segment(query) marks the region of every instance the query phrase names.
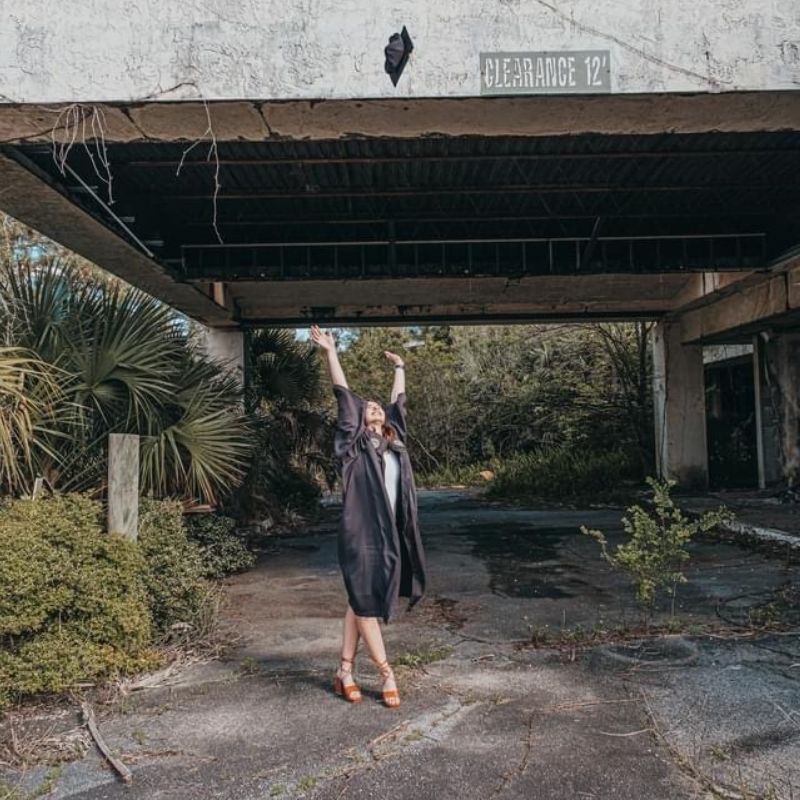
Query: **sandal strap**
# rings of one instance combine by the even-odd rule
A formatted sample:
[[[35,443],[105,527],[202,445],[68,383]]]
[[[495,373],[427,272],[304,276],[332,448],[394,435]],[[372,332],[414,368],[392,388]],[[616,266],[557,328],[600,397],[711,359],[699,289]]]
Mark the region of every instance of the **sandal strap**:
[[[387,679],[394,674],[393,669],[389,664],[388,660],[384,660],[384,661],[378,664],[378,668],[382,676]]]

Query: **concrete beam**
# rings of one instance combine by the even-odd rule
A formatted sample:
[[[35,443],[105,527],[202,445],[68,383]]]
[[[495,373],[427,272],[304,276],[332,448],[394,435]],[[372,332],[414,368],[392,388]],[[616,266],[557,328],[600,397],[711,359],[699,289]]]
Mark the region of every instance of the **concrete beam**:
[[[217,304],[197,287],[191,284],[178,282],[156,259],[148,257],[142,249],[111,230],[77,205],[44,177],[38,176],[12,159],[0,154],[0,206],[5,212],[108,271],[200,321],[218,325],[234,325],[231,311]]]
[[[741,93],[676,95],[653,94],[626,96],[550,96],[425,99],[394,99],[306,101],[220,101],[204,105],[191,99],[181,103],[149,102],[131,104],[120,101],[101,103],[89,96],[103,116],[106,143],[143,141],[184,142],[208,137],[209,116],[217,140],[263,141],[270,138],[311,140],[365,137],[413,138],[432,135],[455,136],[519,136],[574,135],[584,133],[617,134],[650,134],[800,130],[800,106],[796,92]],[[64,103],[30,106],[0,104],[0,143],[70,141],[74,132],[65,126]]]
[[[661,321],[654,326],[653,353],[653,376],[656,458],[658,477],[675,479],[683,487],[706,488],[708,484],[708,465],[703,355],[702,347],[682,344],[680,324]]]
[[[754,274],[726,286],[721,290],[708,294],[699,306],[695,304],[687,308],[678,308],[670,314],[670,318],[680,318],[681,338],[684,343],[695,343],[739,339],[748,340],[755,330],[774,324],[783,326],[800,325],[800,258],[782,266],[778,272]]]
[[[641,275],[610,274],[606,275],[532,276],[517,278],[411,278],[378,280],[233,282],[227,285],[243,323],[256,322],[271,325],[300,325],[326,320],[340,324],[380,324],[386,321],[408,324],[430,320],[458,319],[462,321],[547,319],[551,320],[660,317],[674,307],[674,299],[683,289],[688,278],[685,274]]]

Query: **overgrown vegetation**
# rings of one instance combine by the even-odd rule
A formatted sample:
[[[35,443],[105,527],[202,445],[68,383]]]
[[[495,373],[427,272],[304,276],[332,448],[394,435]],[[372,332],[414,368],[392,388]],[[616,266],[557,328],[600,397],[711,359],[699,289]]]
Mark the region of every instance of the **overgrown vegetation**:
[[[244,541],[236,532],[236,519],[218,514],[198,514],[188,516],[185,521],[189,537],[198,547],[204,576],[210,579],[220,579],[230,574],[245,570],[252,566],[256,558],[247,548]]]
[[[142,669],[153,664],[156,656],[149,648],[153,640],[152,613],[147,591],[147,562],[135,544],[120,537],[106,534],[101,523],[101,505],[82,494],[69,496],[5,502],[0,508],[0,641],[0,702],[28,694],[60,691],[78,683]]]
[[[0,703],[28,695],[61,691],[85,682],[93,682],[155,666],[162,660],[157,645],[171,640],[196,641],[213,630],[217,590],[204,576],[219,577],[249,564],[251,558],[231,530],[230,522],[218,517],[191,523],[196,535],[189,537],[180,501],[143,499],[140,510],[139,538],[136,542],[105,532],[102,505],[85,494],[75,494],[5,501],[0,509]]]
[[[686,517],[674,503],[669,492],[676,482],[672,480],[659,481],[648,476],[647,481],[653,492],[653,510],[637,505],[630,506],[621,521],[629,540],[616,547],[613,555],[608,548],[608,542],[602,531],[581,526],[580,531],[599,542],[603,558],[613,566],[628,574],[636,587],[636,595],[646,621],[651,618],[657,597],[663,592],[667,592],[671,601],[671,616],[675,615],[675,601],[678,585],[687,581],[684,571],[684,564],[689,558],[688,545],[696,534],[708,531],[731,519],[731,512],[722,507],[715,511],[706,512],[693,520]]]
[[[164,634],[177,624],[195,626],[209,600],[210,586],[204,579],[205,565],[199,548],[187,535],[187,531],[183,524],[182,507],[179,502],[168,500],[154,501],[145,498],[140,505],[138,545],[147,565],[143,574],[155,633]]]
[[[293,331],[265,329],[251,333],[248,350],[250,380],[246,401],[251,420],[254,449],[257,454],[242,484],[226,505],[227,511],[244,522],[287,522],[297,511],[313,516],[317,509],[322,486],[334,484],[335,476],[331,460],[333,420],[322,400],[329,387],[322,382],[321,363],[317,354],[309,345],[296,341]]]
[[[630,497],[630,486],[642,484],[644,476],[652,470],[652,400],[650,390],[651,367],[648,343],[649,325],[636,323],[600,325],[549,325],[436,327],[405,329],[362,329],[348,332],[343,339],[342,363],[352,388],[367,397],[388,401],[393,375],[384,367],[383,349],[402,353],[406,364],[410,415],[410,452],[421,486],[437,482],[481,484],[492,478],[480,473],[495,473],[490,493],[496,497],[584,497],[620,501]]]
[[[630,499],[631,493],[641,482],[641,466],[636,454],[624,451],[590,452],[582,453],[570,448],[543,448],[532,452],[515,454],[498,465],[495,479],[488,488],[487,497],[505,497],[556,498],[567,501],[591,501],[624,502]]]
[[[196,346],[187,320],[153,298],[101,274],[10,219],[4,217],[0,251],[0,492],[13,495],[30,493],[35,476],[42,476],[57,490],[102,492],[106,471],[108,433],[136,433],[142,437],[141,482],[143,491],[211,502],[242,478],[249,455],[248,428],[235,382]]]

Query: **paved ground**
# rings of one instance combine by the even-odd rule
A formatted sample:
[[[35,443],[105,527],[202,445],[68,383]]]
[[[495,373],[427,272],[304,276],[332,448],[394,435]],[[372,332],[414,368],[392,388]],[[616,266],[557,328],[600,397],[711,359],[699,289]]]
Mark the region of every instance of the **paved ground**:
[[[421,525],[428,557],[429,592],[418,608],[383,629],[396,667],[403,705],[396,711],[379,705],[377,673],[362,650],[356,667],[366,701],[354,707],[331,694],[345,600],[335,553],[334,521],[304,535],[276,542],[254,570],[228,581],[225,625],[243,638],[225,660],[190,667],[168,687],[136,693],[120,708],[99,718],[104,736],[134,771],[132,786],[119,784],[93,749],[52,777],[52,798],[237,798],[386,798],[443,798],[670,800],[711,797],[714,786],[727,792],[751,790],[780,799],[800,794],[800,635],[731,635],[756,606],[762,620],[773,592],[798,577],[798,566],[785,557],[709,541],[696,544],[678,606],[697,647],[684,666],[628,667],[594,647],[572,647],[582,633],[637,622],[630,591],[599,557],[596,544],[576,531],[583,522],[619,535],[620,510],[534,511],[486,504],[468,492],[420,492]],[[22,788],[32,792],[48,772],[40,767],[26,774]],[[533,648],[532,637],[552,644]]]
[[[788,492],[777,493],[773,490],[729,490],[696,495],[683,495],[678,499],[680,507],[687,511],[699,513],[723,504],[735,512],[736,518],[729,529],[738,536],[748,538],[755,544],[762,542],[785,547],[800,548],[800,505],[796,502],[788,502]]]

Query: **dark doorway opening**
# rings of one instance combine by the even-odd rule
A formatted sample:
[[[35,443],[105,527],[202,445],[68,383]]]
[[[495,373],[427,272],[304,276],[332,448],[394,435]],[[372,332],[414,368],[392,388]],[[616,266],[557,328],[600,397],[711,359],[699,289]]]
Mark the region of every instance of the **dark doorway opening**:
[[[758,485],[755,403],[753,367],[751,357],[707,365],[705,372],[707,430],[709,465],[709,481],[712,489],[727,488],[752,488]]]

